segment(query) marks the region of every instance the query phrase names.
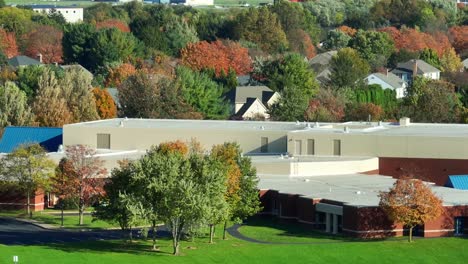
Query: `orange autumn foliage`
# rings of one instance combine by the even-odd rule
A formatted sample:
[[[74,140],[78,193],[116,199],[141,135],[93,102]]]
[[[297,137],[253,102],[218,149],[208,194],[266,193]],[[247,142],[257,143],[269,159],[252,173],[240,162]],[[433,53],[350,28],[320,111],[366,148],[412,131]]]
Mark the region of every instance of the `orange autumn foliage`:
[[[239,166],[236,159],[238,155],[238,149],[235,144],[229,143],[224,144],[212,146],[211,155],[218,158],[226,164],[227,168],[227,191],[226,196],[235,201],[239,199],[238,194],[240,187],[240,183],[242,174]]]
[[[93,93],[95,98],[96,109],[101,119],[106,119],[115,118],[117,115],[117,108],[112,97],[107,90],[96,87],[96,88],[93,89]]]
[[[456,26],[449,29],[449,33],[451,42],[457,53],[460,53],[464,51],[468,50],[468,26],[464,25],[466,26]]]
[[[164,154],[172,152],[178,152],[183,155],[184,155],[188,154],[189,150],[188,145],[183,142],[180,140],[175,140],[177,141],[172,141],[168,142],[160,143],[158,147],[158,152]]]
[[[63,63],[63,55],[62,42],[63,32],[55,27],[49,26],[43,25],[45,26],[40,26],[28,34],[26,36],[25,47],[26,46],[25,54],[35,59],[40,53],[42,56],[43,63]]]
[[[290,42],[290,47],[292,51],[296,52],[305,56],[309,59],[313,58],[316,54],[316,50],[309,35],[304,31],[300,29],[296,30],[293,30],[287,35]]]
[[[427,48],[431,49],[437,52],[440,57],[446,49],[450,49],[452,46],[448,38],[445,34],[441,32],[437,32],[431,35],[427,33],[421,32],[415,29],[409,28],[403,28],[399,30],[394,27],[387,27],[379,30],[379,31],[388,33],[391,36],[395,43],[396,50],[405,49],[411,51],[420,51]]]
[[[6,32],[4,29],[0,29],[0,50],[4,53],[7,58],[11,58],[17,56],[18,54],[18,48],[15,36],[15,34],[10,32]]]
[[[116,28],[121,31],[124,32],[130,32],[130,29],[128,25],[124,22],[120,20],[116,19],[106,19],[108,20],[101,21],[96,23],[96,27],[97,29],[108,28]]]
[[[124,63],[116,67],[109,70],[108,75],[105,82],[105,86],[108,87],[115,87],[120,86],[123,81],[124,81],[130,76],[136,73],[136,69],[135,68],[132,64],[128,63]]]
[[[248,73],[252,70],[252,62],[248,54],[248,49],[243,47],[238,43],[231,41],[224,42],[217,40],[218,41],[211,42],[203,41],[195,43],[189,43],[186,47],[181,50],[181,58],[183,64],[195,70],[209,69],[213,69],[218,77],[222,72],[227,73],[231,68],[235,71],[237,75],[244,75]]]
[[[339,27],[336,29],[352,37],[354,37],[354,36],[357,32],[357,30],[348,26],[344,25]]]

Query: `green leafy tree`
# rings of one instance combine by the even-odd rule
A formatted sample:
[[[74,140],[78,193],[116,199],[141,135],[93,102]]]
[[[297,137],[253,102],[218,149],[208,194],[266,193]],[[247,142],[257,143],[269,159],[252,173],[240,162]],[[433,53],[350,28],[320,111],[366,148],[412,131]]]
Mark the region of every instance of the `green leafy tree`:
[[[330,64],[331,70],[330,80],[332,85],[337,88],[344,87],[354,87],[360,83],[366,77],[370,70],[369,64],[363,59],[362,59],[357,51],[351,48],[345,48],[340,50],[339,50],[337,54],[333,57]]]
[[[324,48],[330,50],[339,50],[339,49],[347,47],[351,39],[351,37],[347,34],[340,30],[334,29],[335,30],[330,30],[327,35],[327,37],[323,44]]]
[[[422,50],[419,55],[419,59],[420,59],[439,69],[441,68],[441,63],[438,55],[436,51],[435,51],[432,49],[426,48]]]
[[[92,25],[85,23],[77,23],[73,24],[67,24],[64,28],[64,34],[62,40],[64,62],[69,64],[76,63],[80,64],[89,69],[90,64],[88,61],[88,54],[90,47],[90,41],[94,37],[96,29]]]
[[[13,82],[7,82],[0,86],[0,128],[8,126],[27,126],[33,124],[34,117],[29,106],[27,102],[27,98],[26,94],[17,87]]]
[[[20,38],[28,32],[30,32],[34,25],[31,19],[34,13],[32,10],[16,8],[17,7],[4,7],[0,9],[0,24],[6,31],[15,33],[16,37]]]
[[[399,51],[395,51],[390,57],[388,61],[388,67],[391,68],[395,68],[399,62],[406,62],[412,59],[418,59],[419,57],[419,53],[417,52],[410,51],[406,49],[400,49]]]
[[[318,18],[318,20],[323,27],[328,27],[340,25],[345,21],[346,17],[346,7],[344,1],[330,0],[322,0],[320,1],[309,1],[304,4],[304,8],[308,9],[311,13],[313,15]]]
[[[223,87],[210,79],[206,74],[195,72],[185,67],[179,67],[176,69],[177,81],[181,88],[181,92],[184,100],[202,114],[208,119],[223,119],[228,116],[229,110],[223,98]]]
[[[95,33],[89,42],[89,51],[87,55],[88,64],[91,70],[95,71],[111,63],[123,61],[133,56],[138,56],[141,49],[140,43],[132,34],[123,32],[115,28],[105,28]]]
[[[225,14],[217,12],[212,11],[208,9],[206,10],[201,10],[199,14],[196,17],[195,26],[197,33],[198,37],[202,40],[209,41],[214,41],[218,38],[223,34],[222,30],[226,27],[227,21]]]
[[[129,232],[129,239],[132,240],[132,227],[142,222],[148,209],[144,207],[141,199],[139,199],[138,188],[134,186],[132,177],[134,172],[134,170],[130,162],[126,161],[121,161],[118,168],[113,169],[110,177],[104,186],[105,196],[101,200],[101,204],[95,208],[93,215],[94,218],[113,223],[118,223],[122,230]]]
[[[255,74],[265,79],[264,83],[270,88],[276,91],[280,92],[288,86],[295,87],[300,90],[301,94],[308,99],[315,95],[319,88],[317,83],[315,80],[315,74],[309,68],[308,64],[303,57],[297,54],[290,54],[282,58],[272,61],[266,61],[258,70],[259,72]]]
[[[43,74],[45,67],[40,66],[36,65],[32,65],[30,66],[22,67],[17,70],[17,75],[18,77],[17,82],[20,89],[25,92],[28,97],[28,98],[32,98],[36,93],[38,89],[38,81],[39,77]]]
[[[237,22],[235,28],[237,38],[249,41],[257,44],[263,50],[270,53],[280,52],[286,50],[288,46],[286,35],[281,26],[281,24],[276,14],[272,12],[266,7],[260,7],[258,8],[251,8],[237,17]]]
[[[295,121],[304,119],[304,111],[306,110],[310,98],[306,97],[301,91],[299,87],[290,85],[284,87],[281,93],[281,98],[274,104],[273,104],[269,110],[270,117],[272,120],[283,121]]]
[[[6,157],[1,160],[2,170],[3,175],[6,175],[8,180],[15,183],[20,190],[27,196],[27,212],[30,217],[32,217],[31,204],[31,197],[35,197],[37,189],[41,189],[42,191],[47,190],[50,186],[50,180],[54,174],[55,166],[54,162],[47,157],[46,152],[39,144],[32,144],[19,147],[12,152],[6,155]]]
[[[362,58],[368,61],[371,66],[375,69],[375,68],[383,66],[387,64],[387,61],[395,49],[395,45],[392,39],[388,34],[384,32],[370,31],[358,30],[356,34],[350,43],[350,47],[358,51]]]
[[[190,26],[187,22],[177,17],[173,17],[171,21],[167,24],[166,29],[166,37],[169,48],[171,55],[179,55],[180,50],[185,47],[189,43],[193,43],[198,42],[198,38],[197,33],[194,27]]]
[[[444,72],[455,72],[459,71],[464,68],[460,58],[452,47],[449,49],[445,50],[440,59],[440,69]]]
[[[402,112],[405,116],[410,116],[417,122],[440,123],[447,123],[459,121],[459,114],[461,107],[460,99],[454,90],[454,85],[444,81],[430,80],[420,77],[418,77],[413,80],[412,86],[408,90],[408,95],[406,98]]]

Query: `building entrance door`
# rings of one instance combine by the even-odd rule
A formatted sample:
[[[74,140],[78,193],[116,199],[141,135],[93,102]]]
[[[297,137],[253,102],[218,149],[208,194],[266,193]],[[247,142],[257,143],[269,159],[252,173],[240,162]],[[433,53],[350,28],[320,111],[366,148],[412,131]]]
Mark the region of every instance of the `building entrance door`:
[[[454,234],[457,235],[463,235],[464,231],[464,218],[462,217],[456,217],[454,222],[455,226],[455,230]]]

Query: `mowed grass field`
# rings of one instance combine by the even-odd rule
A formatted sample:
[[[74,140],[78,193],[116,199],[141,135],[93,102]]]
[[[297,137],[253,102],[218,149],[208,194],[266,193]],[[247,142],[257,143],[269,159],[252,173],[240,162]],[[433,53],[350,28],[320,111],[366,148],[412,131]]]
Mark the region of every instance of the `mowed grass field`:
[[[273,242],[280,242],[285,244],[259,244],[247,242],[228,236],[228,240],[220,240],[222,229],[218,227],[214,244],[208,244],[208,238],[199,238],[194,241],[183,241],[181,245],[181,256],[172,256],[172,247],[171,240],[166,238],[158,240],[159,252],[151,251],[151,242],[141,240],[131,243],[120,241],[98,241],[82,243],[73,243],[30,246],[10,246],[0,245],[0,263],[10,263],[14,254],[20,257],[20,263],[46,264],[51,263],[75,264],[82,263],[116,264],[151,263],[198,263],[202,264],[215,263],[237,263],[242,264],[249,263],[302,263],[306,264],[323,263],[354,263],[358,264],[367,263],[389,264],[402,263],[435,263],[465,264],[468,258],[468,238],[448,238],[418,239],[412,243],[408,243],[405,238],[376,241],[354,241],[344,237],[332,237],[305,229],[293,224],[286,224],[264,219],[253,219],[239,229],[241,233],[255,239]],[[301,244],[287,244],[288,243],[303,243]]]

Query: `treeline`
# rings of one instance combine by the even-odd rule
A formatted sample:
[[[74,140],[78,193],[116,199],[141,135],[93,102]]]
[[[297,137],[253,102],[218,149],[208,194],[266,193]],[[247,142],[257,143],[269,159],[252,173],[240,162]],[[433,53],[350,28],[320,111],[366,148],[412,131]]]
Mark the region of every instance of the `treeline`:
[[[80,64],[95,74],[91,87],[98,87],[96,98],[106,98],[94,103],[99,115],[95,118],[109,118],[117,116],[159,118],[225,119],[233,115],[227,97],[238,84],[235,76],[250,75],[250,85],[265,85],[280,93],[281,99],[268,110],[273,120],[306,120],[333,121],[379,119],[393,120],[407,114],[419,121],[433,120],[434,111],[415,114],[421,106],[411,90],[421,90],[429,100],[439,102],[439,97],[460,99],[444,100],[441,108],[450,110],[447,115],[437,117],[436,122],[464,122],[468,78],[460,60],[468,55],[468,8],[448,1],[436,0],[408,0],[400,1],[380,0],[323,0],[298,3],[279,1],[271,6],[223,9],[197,9],[183,6],[149,5],[133,2],[116,6],[98,4],[85,9],[85,22],[77,24],[66,24],[60,14],[38,14],[27,9],[7,7],[0,8],[0,21],[3,25],[0,35],[0,49],[4,60],[21,53],[35,57],[39,52],[46,63]],[[423,60],[443,71],[443,80],[419,82],[424,88],[411,87],[405,99],[396,101],[387,96],[383,99],[362,100],[362,94],[374,91],[377,87],[368,87],[363,80],[370,72],[382,72],[395,67],[397,63],[417,58]],[[338,50],[329,65],[329,81],[317,83],[316,74],[306,61],[329,50]],[[35,94],[22,87],[38,85],[38,77],[24,80],[17,71],[2,66],[0,78],[1,83],[14,82],[26,96],[30,106]],[[120,111],[115,111],[105,87],[117,87]],[[2,124],[17,124],[15,117],[10,117]],[[48,125],[36,117],[35,125]],[[72,122],[78,119],[65,119],[56,124]]]

